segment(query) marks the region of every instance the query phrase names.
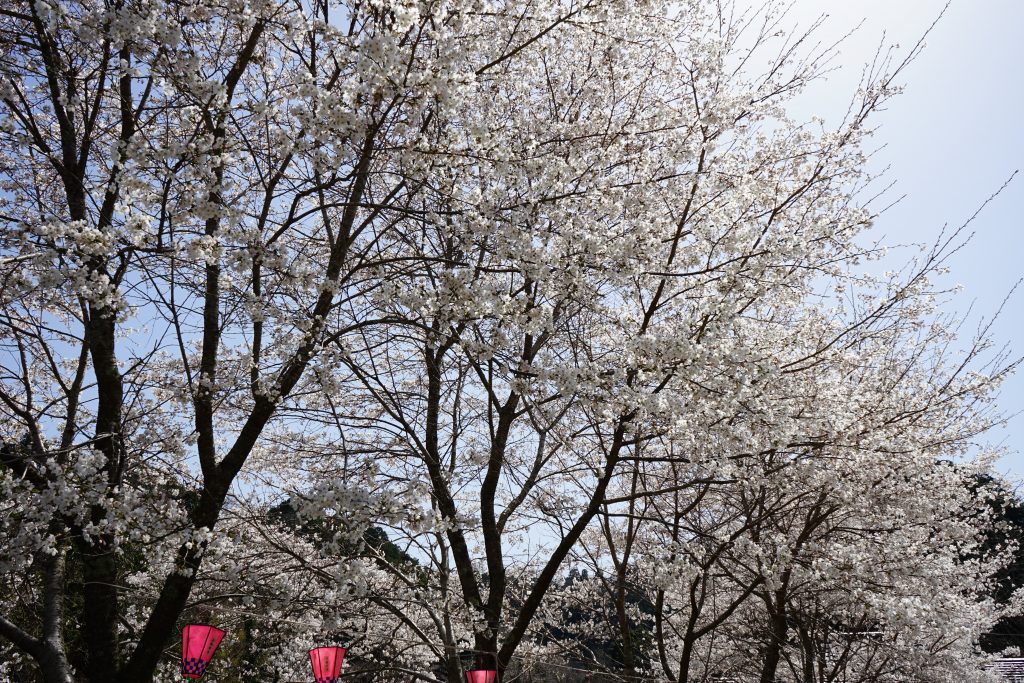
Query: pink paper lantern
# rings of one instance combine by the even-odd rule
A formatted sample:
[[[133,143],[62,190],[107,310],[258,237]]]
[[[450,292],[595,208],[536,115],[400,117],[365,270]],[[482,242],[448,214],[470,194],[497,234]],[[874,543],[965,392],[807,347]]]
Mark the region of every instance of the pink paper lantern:
[[[337,683],[346,651],[345,647],[320,647],[309,651],[316,683]]]
[[[477,670],[470,670],[466,672],[467,679],[467,683],[495,683],[497,678],[497,670],[489,670],[479,669]]]
[[[225,635],[224,631],[209,625],[191,624],[185,626],[182,632],[182,672],[184,676],[195,679],[202,677],[219,644]]]

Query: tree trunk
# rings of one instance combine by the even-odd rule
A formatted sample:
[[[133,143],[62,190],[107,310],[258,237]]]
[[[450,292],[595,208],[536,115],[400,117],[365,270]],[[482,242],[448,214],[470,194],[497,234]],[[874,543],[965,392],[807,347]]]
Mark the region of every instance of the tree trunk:
[[[775,683],[778,666],[781,659],[782,649],[785,644],[788,632],[788,623],[786,611],[786,601],[785,588],[775,592],[773,601],[769,599],[769,626],[768,630],[769,638],[766,649],[760,677],[760,683]]]
[[[690,584],[689,593],[690,611],[687,623],[686,631],[683,638],[683,646],[679,663],[678,683],[688,683],[689,677],[689,667],[692,659],[694,645],[699,635],[696,627],[703,604],[703,595],[699,600],[697,594],[699,587],[703,593],[702,579],[698,577],[693,579]]]
[[[621,639],[624,673],[627,678],[632,679],[636,678],[636,670],[635,657],[629,620],[626,609],[626,605],[624,568],[622,574],[619,578],[615,601]]]
[[[44,562],[44,590],[43,631],[42,645],[45,655],[39,663],[45,683],[71,683],[73,679],[71,666],[67,658],[63,632],[65,575],[66,565],[66,553],[62,550]]]
[[[79,534],[76,540],[82,564],[83,586],[83,638],[87,654],[85,678],[93,683],[106,683],[119,666],[118,616],[119,612],[118,571],[113,539],[109,533],[89,538]],[[93,308],[86,324],[87,337],[96,380],[97,404],[95,446],[106,458],[104,468],[109,488],[119,485],[123,459],[122,430],[123,387],[115,350],[115,312],[107,308],[99,309]],[[97,505],[90,510],[91,521],[98,525],[106,515],[106,509]]]
[[[692,657],[695,638],[691,629],[684,638],[682,651],[680,657],[680,661],[678,679],[678,683],[688,683],[689,677],[689,668]]]
[[[803,683],[814,683],[815,679],[815,650],[814,641],[808,629],[804,624],[800,624],[797,630],[803,650],[802,671],[802,677]]]

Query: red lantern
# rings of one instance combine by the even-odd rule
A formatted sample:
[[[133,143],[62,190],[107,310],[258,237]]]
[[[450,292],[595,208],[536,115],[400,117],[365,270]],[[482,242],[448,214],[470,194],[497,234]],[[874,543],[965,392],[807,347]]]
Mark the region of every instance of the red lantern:
[[[480,669],[478,670],[470,670],[466,672],[467,679],[467,683],[495,683],[497,678],[497,670],[486,670]]]
[[[224,631],[208,625],[190,624],[185,626],[182,632],[182,671],[183,675],[190,678],[197,679],[203,675],[219,644],[225,635]]]
[[[337,683],[346,651],[345,647],[320,647],[309,651],[316,683]]]

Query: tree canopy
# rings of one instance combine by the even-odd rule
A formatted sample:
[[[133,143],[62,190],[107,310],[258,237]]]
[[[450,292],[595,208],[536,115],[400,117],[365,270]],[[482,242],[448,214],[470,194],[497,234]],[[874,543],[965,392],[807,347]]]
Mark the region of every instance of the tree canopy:
[[[218,676],[305,679],[307,649],[326,642],[350,645],[350,666],[362,677],[458,683],[469,666],[529,677],[544,663],[630,679],[804,681],[983,680],[980,634],[1016,609],[1005,578],[1015,548],[993,537],[988,429],[1000,420],[993,394],[1018,361],[992,348],[986,327],[969,338],[939,308],[947,293],[933,282],[963,238],[952,229],[898,272],[878,272],[884,246],[866,241],[882,188],[866,166],[874,115],[898,90],[902,71],[921,49],[881,50],[838,124],[792,120],[786,103],[826,72],[837,50],[781,28],[782,2],[751,10],[704,0],[341,0],[15,0],[0,11],[0,564],[0,675],[52,683],[162,680],[174,676],[179,628],[188,621],[214,622],[228,631]]]

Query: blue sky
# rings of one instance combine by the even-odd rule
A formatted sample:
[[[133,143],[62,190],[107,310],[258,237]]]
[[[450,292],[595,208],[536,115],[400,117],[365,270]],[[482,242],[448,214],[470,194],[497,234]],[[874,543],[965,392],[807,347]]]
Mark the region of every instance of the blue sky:
[[[901,78],[906,90],[874,122],[881,125],[873,140],[880,148],[871,163],[878,169],[889,165],[888,180],[897,182],[889,196],[905,198],[877,221],[872,235],[885,236],[888,243],[932,243],[944,225],[959,226],[1018,169],[1024,168],[1024,74],[1024,3],[1020,0],[954,0],[927,39],[924,51]],[[822,35],[833,40],[863,21],[860,29],[844,43],[836,65],[842,68],[801,98],[793,114],[803,117],[841,113],[858,81],[861,66],[872,57],[884,33],[885,41],[909,49],[942,11],[946,0],[858,0],[854,2],[794,0],[791,21],[805,26],[822,14],[828,14]],[[1024,176],[1022,172],[973,222],[974,239],[949,261],[951,271],[943,284],[962,284],[963,292],[947,305],[951,312],[972,311],[966,333],[973,332],[981,318],[993,315],[1018,280],[1024,277]],[[1024,480],[1024,413],[990,433],[989,441],[1004,445],[1010,452],[1000,460],[999,469],[1017,480]],[[1024,354],[1024,286],[1008,301],[992,331],[996,341],[1007,344],[1018,355]],[[1005,382],[997,403],[1005,414],[1024,412],[1024,372]],[[910,251],[896,252],[892,257],[907,260]]]

